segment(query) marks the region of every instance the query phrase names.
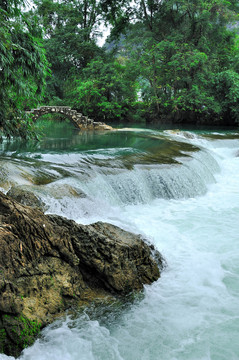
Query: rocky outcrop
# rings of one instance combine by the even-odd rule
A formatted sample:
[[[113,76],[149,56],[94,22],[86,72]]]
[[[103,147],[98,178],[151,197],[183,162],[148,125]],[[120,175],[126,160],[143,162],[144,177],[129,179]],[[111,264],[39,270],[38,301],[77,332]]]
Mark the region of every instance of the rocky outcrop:
[[[40,210],[22,205],[0,192],[0,337],[0,351],[16,356],[26,346],[32,343],[41,327],[52,321],[70,307],[88,303],[93,299],[98,297],[115,296],[142,289],[144,284],[149,284],[159,278],[162,265],[162,259],[160,255],[153,247],[146,244],[140,236],[130,233],[110,224],[99,222],[91,225],[85,226],[55,215],[44,215]]]

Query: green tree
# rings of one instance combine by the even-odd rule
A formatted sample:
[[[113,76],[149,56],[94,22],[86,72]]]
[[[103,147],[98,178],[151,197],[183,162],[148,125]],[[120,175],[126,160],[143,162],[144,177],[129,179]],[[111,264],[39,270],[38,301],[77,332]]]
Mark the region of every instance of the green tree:
[[[74,107],[97,120],[102,121],[106,121],[125,120],[129,119],[134,108],[134,104],[136,100],[137,87],[134,81],[133,82],[130,75],[127,71],[127,67],[123,58],[112,61],[105,61],[105,58],[91,61],[87,67],[83,70],[81,79],[77,81],[77,86],[74,92],[74,99],[75,97]]]
[[[239,123],[239,74],[232,70],[225,70],[215,75],[214,79],[215,99],[215,103],[217,103],[220,110],[219,113],[222,119],[224,124],[228,124]]]
[[[171,114],[171,118],[185,120],[190,118],[196,120],[208,119],[223,120],[230,114],[235,114],[235,107],[239,100],[235,95],[237,91],[237,77],[234,75],[230,93],[234,93],[234,103],[227,101],[222,103],[217,99],[221,96],[215,93],[215,82],[217,85],[216,90],[220,87],[218,82],[222,81],[220,74],[228,75],[237,72],[234,59],[238,58],[238,48],[236,42],[237,36],[229,26],[236,18],[238,10],[238,1],[210,0],[179,1],[171,0],[137,0],[134,8],[129,11],[130,3],[121,2],[122,10],[125,6],[125,14],[133,14],[134,23],[127,22],[124,29],[126,36],[125,43],[121,48],[138,70],[139,80],[142,84],[141,91],[141,99],[148,106],[148,118],[158,118],[163,114]],[[115,21],[115,30],[119,22]],[[118,19],[123,19],[121,14]],[[234,110],[230,111],[232,105]],[[114,31],[114,36],[118,31]]]
[[[72,105],[69,95],[72,91],[75,83],[75,79],[80,77],[82,71],[92,59],[103,54],[102,50],[96,43],[97,37],[101,35],[98,29],[101,19],[100,7],[97,0],[65,0],[56,2],[52,0],[36,0],[37,10],[33,13],[38,16],[38,20],[42,25],[45,30],[44,42],[47,58],[51,65],[52,77],[48,79],[48,90],[46,100],[49,103],[66,103],[68,100],[68,105]]]
[[[30,23],[27,18],[19,9],[23,5],[23,1],[17,0],[2,1],[0,7],[0,21],[1,25],[0,30],[0,101],[1,105],[0,110],[0,125],[1,133],[8,137],[15,136],[19,136],[23,137],[34,136],[33,126],[31,122],[31,118],[27,117],[24,110],[27,107],[35,106],[42,97],[47,73],[47,63],[40,39],[36,37],[35,24]]]

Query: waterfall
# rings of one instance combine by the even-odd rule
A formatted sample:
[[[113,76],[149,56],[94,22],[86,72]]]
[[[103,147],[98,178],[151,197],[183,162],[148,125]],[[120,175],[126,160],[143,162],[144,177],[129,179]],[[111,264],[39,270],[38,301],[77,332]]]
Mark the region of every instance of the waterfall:
[[[48,185],[44,188],[44,194],[41,194],[42,199],[49,204],[48,212],[66,216],[76,220],[87,215],[102,214],[102,211],[108,211],[109,207],[113,206],[117,206],[149,203],[153,200],[158,198],[167,199],[180,199],[198,196],[206,193],[208,185],[215,182],[215,175],[219,170],[219,166],[215,158],[207,151],[204,149],[186,156],[178,158],[178,164],[166,164],[136,165],[130,170],[120,167],[116,167],[112,168],[95,166],[83,168],[85,171],[76,173],[74,177],[62,179],[54,182]],[[85,197],[60,196],[64,184],[70,185],[76,192],[85,194]],[[59,187],[59,195],[57,200],[56,198],[57,187]],[[50,196],[53,189],[55,197]]]

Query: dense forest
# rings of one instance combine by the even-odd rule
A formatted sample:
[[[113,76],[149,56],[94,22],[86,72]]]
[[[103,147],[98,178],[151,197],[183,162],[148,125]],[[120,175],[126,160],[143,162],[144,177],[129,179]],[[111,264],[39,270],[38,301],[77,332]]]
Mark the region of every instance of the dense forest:
[[[34,136],[34,127],[30,118],[25,114],[25,110],[41,105],[59,105],[70,106],[95,120],[108,122],[121,121],[141,122],[159,121],[188,122],[230,125],[239,124],[239,63],[238,30],[237,26],[239,5],[237,0],[113,0],[35,0],[27,4],[22,0],[0,0],[0,122],[1,132],[6,136],[18,136],[25,137]],[[98,45],[104,28],[110,29],[110,33],[103,46]]]

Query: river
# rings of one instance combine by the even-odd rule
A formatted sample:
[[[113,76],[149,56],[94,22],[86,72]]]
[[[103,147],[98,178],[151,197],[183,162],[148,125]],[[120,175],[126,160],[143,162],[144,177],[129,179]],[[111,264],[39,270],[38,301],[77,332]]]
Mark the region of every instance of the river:
[[[42,331],[41,336],[32,346],[24,350],[19,359],[26,360],[238,360],[239,306],[239,131],[195,131],[148,129],[122,129],[107,133],[78,133],[67,123],[46,125],[46,135],[40,143],[4,142],[1,146],[0,167],[1,171],[0,188],[5,192],[14,184],[35,192],[47,205],[47,213],[56,213],[85,224],[100,220],[109,222],[136,233],[142,234],[153,243],[166,259],[167,265],[160,279],[152,285],[145,287],[143,296],[122,306],[97,307],[93,304],[76,318],[67,315]],[[0,360],[14,359],[1,354]]]

